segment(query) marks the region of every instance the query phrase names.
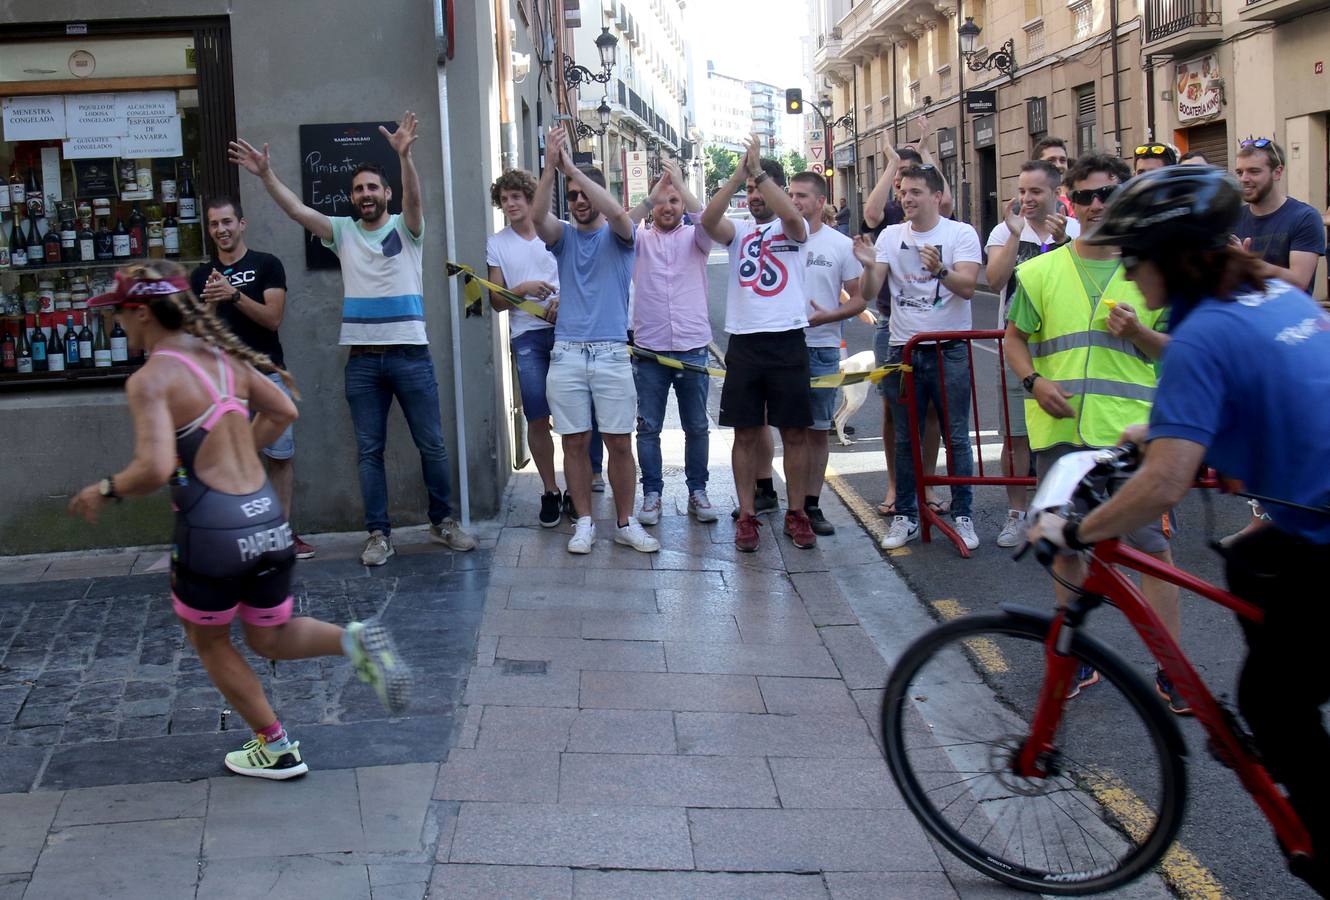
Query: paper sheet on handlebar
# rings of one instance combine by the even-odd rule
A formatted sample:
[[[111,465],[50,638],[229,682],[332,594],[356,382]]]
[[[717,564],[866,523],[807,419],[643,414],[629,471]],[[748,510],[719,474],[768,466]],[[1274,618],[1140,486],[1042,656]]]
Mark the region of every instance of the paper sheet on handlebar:
[[[1101,454],[1099,450],[1088,450],[1068,454],[1058,459],[1040,484],[1029,511],[1031,517],[1044,510],[1060,510],[1069,505],[1081,482],[1098,464]]]

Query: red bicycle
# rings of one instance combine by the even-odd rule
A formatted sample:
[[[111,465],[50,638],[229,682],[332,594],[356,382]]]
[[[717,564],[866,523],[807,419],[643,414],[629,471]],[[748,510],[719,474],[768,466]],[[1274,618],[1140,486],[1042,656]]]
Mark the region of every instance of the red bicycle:
[[[882,712],[885,756],[905,801],[927,831],[971,867],[1014,887],[1048,894],[1075,895],[1111,890],[1141,876],[1165,854],[1180,827],[1186,803],[1185,745],[1179,728],[1138,672],[1111,649],[1085,632],[1089,614],[1105,602],[1120,610],[1204,726],[1213,755],[1235,773],[1269,821],[1295,869],[1312,857],[1308,831],[1261,763],[1237,715],[1217,702],[1135,585],[1115,567],[1122,566],[1178,585],[1257,623],[1263,610],[1229,593],[1113,540],[1097,543],[1089,554],[1088,576],[1065,608],[1052,612],[1004,605],[1001,612],[965,616],[928,631],[906,650],[887,683]],[[1070,454],[1044,479],[1033,509],[1092,508],[1107,499],[1109,480],[1122,478],[1136,463],[1132,447]],[[1082,666],[1098,670],[1100,683],[1071,700]],[[1112,721],[1115,736],[1109,741],[1081,723]],[[1047,568],[1056,550],[1044,541],[1035,554]]]

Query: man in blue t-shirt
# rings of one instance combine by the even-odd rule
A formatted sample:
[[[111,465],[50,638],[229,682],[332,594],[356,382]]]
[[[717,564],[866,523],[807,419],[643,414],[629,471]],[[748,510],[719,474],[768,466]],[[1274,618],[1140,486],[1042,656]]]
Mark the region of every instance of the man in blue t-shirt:
[[[643,552],[656,552],[660,546],[632,515],[636,469],[631,442],[637,415],[637,400],[627,341],[629,288],[635,262],[634,225],[628,213],[606,189],[604,176],[597,168],[576,168],[563,126],[551,128],[546,147],[546,162],[531,206],[537,233],[557,260],[561,295],[547,380],[546,394],[555,430],[562,438],[565,475],[578,518],[567,549],[572,553],[589,554],[595,541],[595,525],[591,515],[592,476],[589,449],[594,415],[609,455],[608,470],[616,511],[615,541]],[[551,213],[555,175],[559,170],[567,177],[567,194],[572,222],[563,222]]]
[[[1320,214],[1310,205],[1286,196],[1282,182],[1284,154],[1277,144],[1262,138],[1244,142],[1238,152],[1236,170],[1245,204],[1234,231],[1235,238],[1243,248],[1259,256],[1270,266],[1266,274],[1268,278],[1279,278],[1311,294],[1319,258],[1326,252],[1325,228]]]

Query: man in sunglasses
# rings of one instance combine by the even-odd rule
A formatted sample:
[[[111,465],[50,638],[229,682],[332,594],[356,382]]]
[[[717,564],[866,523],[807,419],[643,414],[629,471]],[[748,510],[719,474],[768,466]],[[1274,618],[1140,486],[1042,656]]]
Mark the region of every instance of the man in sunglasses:
[[[1135,147],[1134,175],[1139,175],[1146,172],[1178,164],[1178,151],[1170,145],[1158,143],[1153,143]]]
[[[1169,340],[1161,325],[1162,309],[1148,310],[1140,292],[1126,276],[1116,247],[1093,245],[1081,237],[1018,267],[1019,284],[1009,310],[1004,346],[1010,366],[1026,392],[1025,419],[1037,476],[1041,481],[1059,458],[1074,451],[1115,446],[1125,428],[1148,421],[1157,383],[1156,364]],[[1104,155],[1087,155],[1078,159],[1067,176],[1078,219],[1085,234],[1092,233],[1104,214],[1105,204],[1132,175],[1120,159]],[[1181,632],[1178,587],[1145,575],[1142,591],[1175,638]],[[1171,562],[1172,519],[1167,515],[1125,537],[1132,546],[1164,562]],[[1156,677],[1156,689],[1178,715],[1191,713],[1162,670]],[[1080,557],[1058,557],[1054,569],[1063,579],[1078,584],[1086,575]],[[1097,671],[1083,666],[1071,690],[1071,697],[1100,680]],[[1068,592],[1055,584],[1059,604],[1067,602]]]

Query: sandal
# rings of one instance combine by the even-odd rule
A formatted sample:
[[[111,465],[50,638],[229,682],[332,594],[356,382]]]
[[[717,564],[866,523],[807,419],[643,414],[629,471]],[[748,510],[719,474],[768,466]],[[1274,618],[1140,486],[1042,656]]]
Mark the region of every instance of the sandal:
[[[889,504],[884,501],[884,502],[877,505],[876,510],[878,514],[884,517],[890,518],[896,516],[896,505],[894,501]]]
[[[950,501],[927,500],[925,505],[939,517],[949,514],[950,509]]]

